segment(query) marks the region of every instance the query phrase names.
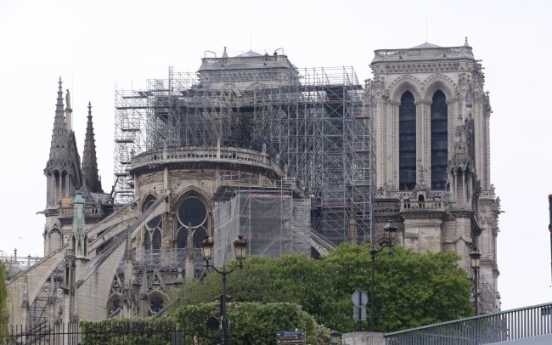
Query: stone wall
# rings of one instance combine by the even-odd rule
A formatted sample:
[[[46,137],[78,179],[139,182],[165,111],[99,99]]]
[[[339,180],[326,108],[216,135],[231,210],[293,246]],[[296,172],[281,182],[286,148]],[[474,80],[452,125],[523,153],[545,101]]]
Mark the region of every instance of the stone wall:
[[[353,332],[351,333],[344,333],[342,336],[342,340],[341,344],[344,345],[385,345],[384,333],[372,332]]]

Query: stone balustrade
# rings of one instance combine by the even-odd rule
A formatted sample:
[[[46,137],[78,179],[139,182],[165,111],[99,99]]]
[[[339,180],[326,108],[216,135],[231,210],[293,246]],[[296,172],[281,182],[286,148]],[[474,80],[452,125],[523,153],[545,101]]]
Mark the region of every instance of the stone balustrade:
[[[401,203],[401,211],[412,210],[421,210],[425,209],[430,210],[438,210],[445,211],[445,203],[440,200],[428,200],[424,201],[412,200],[402,200]]]
[[[375,52],[376,58],[411,57],[429,57],[433,56],[438,57],[443,57],[444,54],[448,57],[464,57],[469,56],[473,57],[472,48],[467,46],[461,46],[459,47],[428,48],[393,49],[389,49],[377,50]]]
[[[273,159],[270,159],[266,153],[240,148],[218,147],[172,147],[165,150],[155,150],[142,153],[132,158],[131,165],[131,170],[137,167],[154,163],[159,163],[192,162],[201,160],[205,162],[212,161],[223,161],[231,163],[246,163],[265,166],[272,169],[283,171],[285,170],[285,166],[278,156],[276,158],[279,162]]]
[[[99,207],[95,205],[85,205],[84,208],[84,212],[85,216],[96,215],[100,216],[103,215],[101,207]],[[59,210],[59,215],[62,216],[73,216],[73,207],[61,207]]]
[[[258,62],[262,63],[267,62],[287,62],[287,55],[262,55],[260,56],[235,57],[219,58],[203,58],[202,61],[203,68],[209,65],[219,64],[224,63],[224,64],[241,63],[245,61],[249,63],[254,62]]]

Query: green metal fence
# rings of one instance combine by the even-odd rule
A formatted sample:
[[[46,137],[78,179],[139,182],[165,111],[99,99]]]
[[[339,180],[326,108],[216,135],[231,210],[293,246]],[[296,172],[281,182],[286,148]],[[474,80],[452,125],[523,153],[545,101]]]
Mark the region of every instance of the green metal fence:
[[[488,344],[498,342],[528,338],[541,335],[552,334],[552,303],[539,305],[500,312],[427,326],[385,334],[386,345],[459,345]]]

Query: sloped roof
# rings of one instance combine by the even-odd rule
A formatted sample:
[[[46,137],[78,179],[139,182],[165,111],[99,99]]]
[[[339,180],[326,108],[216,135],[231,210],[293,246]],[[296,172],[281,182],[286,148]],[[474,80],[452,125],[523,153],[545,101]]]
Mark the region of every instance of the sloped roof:
[[[427,42],[426,42],[412,48],[410,49],[415,49],[432,48],[441,48],[443,47]]]
[[[243,53],[237,56],[240,57],[251,57],[262,56],[262,54],[255,52],[250,50],[250,51]]]

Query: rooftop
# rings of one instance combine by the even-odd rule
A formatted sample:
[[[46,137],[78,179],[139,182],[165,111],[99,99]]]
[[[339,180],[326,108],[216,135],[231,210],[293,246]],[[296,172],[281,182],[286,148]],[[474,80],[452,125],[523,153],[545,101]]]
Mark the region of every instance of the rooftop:
[[[432,48],[441,48],[443,47],[427,42],[421,44],[411,48],[411,49],[415,49]]]
[[[473,60],[474,58],[471,47],[469,45],[466,38],[464,45],[452,47],[443,47],[427,42],[421,44],[411,48],[399,49],[387,49],[375,50],[375,56],[372,62],[372,64],[380,62],[405,61],[438,60],[443,60],[468,59]]]

